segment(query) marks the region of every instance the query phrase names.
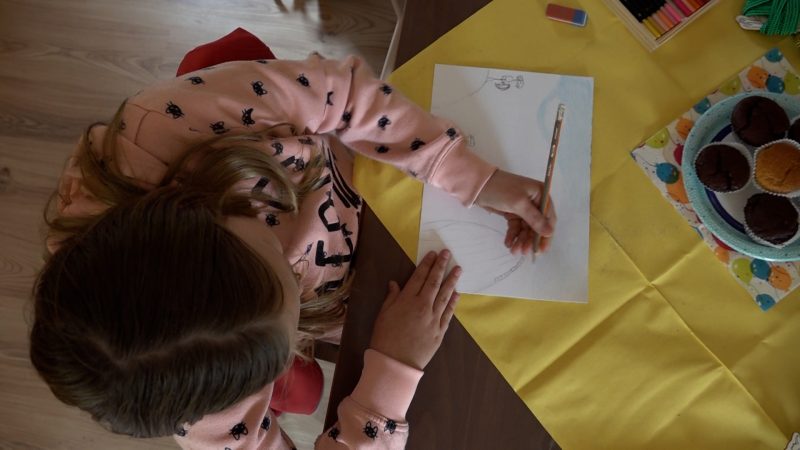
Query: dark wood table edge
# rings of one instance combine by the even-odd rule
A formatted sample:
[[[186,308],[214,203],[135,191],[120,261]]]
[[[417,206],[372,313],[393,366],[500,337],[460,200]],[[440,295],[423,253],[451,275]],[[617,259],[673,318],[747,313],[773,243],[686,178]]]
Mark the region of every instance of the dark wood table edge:
[[[528,449],[558,449],[559,447],[458,320],[454,318],[439,350],[427,368],[407,415],[412,430],[407,448],[456,449],[483,448]],[[414,270],[414,265],[369,207],[364,204],[358,249],[354,267],[355,275],[331,389],[325,423],[325,430],[337,421],[337,408],[342,399],[351,393],[358,381],[363,367],[363,353],[367,349],[375,318],[380,310],[390,279],[404,283]],[[380,255],[381,262],[372,261],[373,255]]]

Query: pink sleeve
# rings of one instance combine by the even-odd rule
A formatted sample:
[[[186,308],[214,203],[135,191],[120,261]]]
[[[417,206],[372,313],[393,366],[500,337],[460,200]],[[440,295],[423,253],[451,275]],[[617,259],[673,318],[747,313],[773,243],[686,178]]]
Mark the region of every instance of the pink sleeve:
[[[322,60],[328,76],[336,80],[350,80],[345,100],[339,96],[330,113],[334,120],[321,120],[322,125],[331,125],[341,113],[335,130],[341,140],[351,148],[369,158],[388,163],[423,181],[449,192],[467,206],[472,205],[477,196],[496,168],[468,150],[461,132],[453,123],[425,111],[387,84],[373,76],[370,70],[360,58],[350,57],[342,61]],[[319,132],[327,132],[332,130],[322,128]]]
[[[176,153],[216,134],[236,134],[262,130],[283,123],[291,124],[298,135],[334,133],[350,148],[370,158],[388,163],[423,181],[448,191],[468,206],[472,204],[483,186],[496,168],[482,160],[467,149],[461,132],[451,123],[426,112],[388,85],[375,78],[364,62],[356,56],[341,60],[326,60],[316,54],[304,61],[232,62],[157,84],[130,98],[129,103],[152,113],[135,120],[139,125],[129,125],[125,132],[139,146],[146,149],[157,159],[167,162],[176,159]],[[138,112],[130,107],[131,114]]]
[[[358,384],[351,395],[345,398],[337,408],[338,422],[317,439],[315,448],[320,450],[331,449],[404,449],[408,437],[409,427],[405,420],[405,416],[423,372],[405,365],[374,350],[368,349],[365,353],[362,374]]]
[[[320,450],[333,449],[374,449],[399,450],[405,448],[409,428],[405,420],[405,415],[423,372],[398,362],[374,350],[366,350],[364,360],[364,366],[360,380],[351,396],[345,398],[339,406],[337,423],[317,438],[315,448]],[[270,383],[257,393],[218,413],[207,415],[193,425],[185,425],[174,438],[183,449],[206,450],[227,448],[233,450],[284,450],[294,448],[290,438],[279,428],[278,420],[269,408],[273,387]]]

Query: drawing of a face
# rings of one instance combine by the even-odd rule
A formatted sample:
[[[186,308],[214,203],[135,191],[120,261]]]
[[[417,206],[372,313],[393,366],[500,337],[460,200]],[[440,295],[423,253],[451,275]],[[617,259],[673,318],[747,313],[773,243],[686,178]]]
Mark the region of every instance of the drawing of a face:
[[[654,148],[663,148],[669,141],[669,136],[668,129],[664,128],[648,139],[645,142],[649,147]]]
[[[762,89],[766,87],[766,83],[770,74],[764,69],[760,67],[756,66],[751,66],[747,73],[747,77],[750,82],[754,87]]]
[[[777,289],[786,291],[790,289],[792,281],[791,277],[789,273],[784,267],[780,266],[774,266],[770,272],[768,281],[771,285]],[[797,448],[800,450],[800,442]]]
[[[719,89],[719,91],[727,95],[733,95],[739,92],[741,88],[741,81],[737,75],[723,84]]]
[[[693,106],[694,111],[698,113],[698,114],[702,114],[704,113],[710,108],[711,104],[709,99],[707,98],[703,98],[702,100],[697,103]]]
[[[499,78],[492,78],[495,82],[495,87],[503,91],[507,90],[513,85],[518,89],[524,87],[524,78],[520,75],[515,77],[511,75],[505,75]]]
[[[675,147],[673,154],[675,160],[678,165],[682,165],[682,160],[684,148],[684,145],[680,144]]]
[[[784,81],[780,78],[769,74],[766,84],[768,91],[775,93],[780,93],[784,92],[785,88]]]
[[[495,82],[495,87],[502,91],[508,90],[511,86],[510,84],[502,80]]]
[[[690,132],[695,123],[691,120],[683,117],[681,117],[678,121],[676,125],[676,130],[681,138],[685,140]]]
[[[787,72],[784,79],[785,92],[789,94],[794,95],[800,94],[800,77],[793,73]]]
[[[685,189],[684,184],[682,181],[682,175],[679,174],[678,179],[674,183],[670,184],[666,184],[666,188],[669,195],[673,200],[678,202],[682,204],[689,204],[688,196]]]

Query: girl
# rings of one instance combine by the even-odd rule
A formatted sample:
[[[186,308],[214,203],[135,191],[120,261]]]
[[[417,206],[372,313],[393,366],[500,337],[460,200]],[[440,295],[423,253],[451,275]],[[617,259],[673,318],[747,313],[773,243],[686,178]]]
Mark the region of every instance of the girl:
[[[348,266],[355,251],[362,200],[351,186],[352,158],[347,148],[397,167],[416,178],[448,191],[468,207],[475,204],[507,217],[506,245],[514,252],[529,252],[534,231],[550,237],[556,216],[543,217],[538,210],[542,183],[498,170],[466,150],[460,131],[447,121],[430,115],[372,76],[360,58],[332,61],[313,55],[305,61],[233,61],[150,86],[124,102],[108,125],[96,124],[86,130],[61,179],[47,244],[51,254],[34,288],[35,312],[30,351],[33,364],[60,401],[79,407],[114,432],[140,437],[174,435],[181,447],[196,449],[280,449],[293,447],[274,419],[284,405],[319,401],[319,389],[295,389],[309,373],[301,359],[294,359],[315,339],[337,340],[345,308]],[[403,448],[409,432],[404,418],[423,370],[439,346],[453,314],[458,295],[453,291],[461,268],[445,273],[449,252],[427,255],[402,290],[392,282],[374,331],[358,387],[338,407],[338,422],[317,439],[316,448]]]

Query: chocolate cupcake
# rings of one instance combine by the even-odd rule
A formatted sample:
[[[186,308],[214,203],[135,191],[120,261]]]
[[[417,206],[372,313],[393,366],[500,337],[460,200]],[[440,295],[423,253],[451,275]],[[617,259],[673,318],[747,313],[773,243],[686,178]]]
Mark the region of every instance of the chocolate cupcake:
[[[772,141],[783,138],[789,127],[789,120],[785,111],[773,100],[759,96],[749,96],[742,100],[734,107],[731,118],[732,127],[737,136],[745,143],[755,146],[760,146]]]
[[[747,149],[743,145],[732,143],[712,143],[702,148],[698,153],[694,163],[695,170],[699,179],[704,186],[713,191],[723,193],[736,192],[748,184],[752,170]]]
[[[790,139],[783,139],[766,144],[755,151],[755,160],[754,179],[757,186],[763,190],[774,194],[792,197],[800,195],[800,144]]]
[[[796,118],[792,123],[788,131],[788,138],[800,143],[800,118]]]
[[[776,196],[766,193],[758,193],[749,198],[745,207],[745,221],[748,234],[757,242],[775,247],[782,247],[794,240],[798,233],[798,210],[788,198]]]

